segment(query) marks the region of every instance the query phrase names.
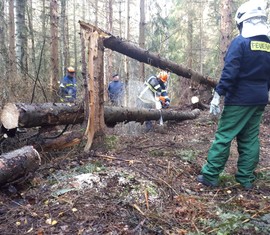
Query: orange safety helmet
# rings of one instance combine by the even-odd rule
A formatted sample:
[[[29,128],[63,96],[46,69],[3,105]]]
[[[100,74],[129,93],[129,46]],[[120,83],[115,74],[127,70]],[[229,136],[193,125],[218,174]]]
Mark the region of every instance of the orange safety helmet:
[[[75,69],[72,67],[68,67],[67,70],[69,73],[75,73]]]
[[[166,71],[162,71],[158,73],[157,77],[161,79],[161,81],[165,82],[163,83],[167,82],[169,75]]]

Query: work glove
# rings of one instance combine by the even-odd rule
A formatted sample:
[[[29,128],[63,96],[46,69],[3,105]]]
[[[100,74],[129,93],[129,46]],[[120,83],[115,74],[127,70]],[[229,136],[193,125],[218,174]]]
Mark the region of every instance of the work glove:
[[[155,106],[156,104],[156,109],[160,110],[162,107],[162,106],[161,102],[157,101],[156,100]]]
[[[216,92],[215,92],[212,100],[210,104],[210,113],[216,116],[217,115],[220,113],[220,106],[219,108],[220,102],[220,95]]]
[[[166,108],[165,109],[169,107],[170,103],[169,101],[164,101],[166,102],[162,103],[162,108]]]

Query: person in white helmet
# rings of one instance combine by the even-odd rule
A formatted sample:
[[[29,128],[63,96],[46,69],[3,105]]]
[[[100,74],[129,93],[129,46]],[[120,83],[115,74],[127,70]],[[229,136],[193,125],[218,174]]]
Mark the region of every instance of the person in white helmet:
[[[210,114],[219,115],[220,111],[220,97],[224,95],[224,106],[215,135],[215,139],[208,153],[207,161],[202,168],[201,173],[197,178],[199,182],[207,186],[219,186],[219,176],[224,169],[230,154],[230,148],[232,140],[236,138],[238,149],[238,153],[237,170],[235,174],[236,181],[242,185],[245,189],[249,190],[253,188],[253,183],[256,178],[254,172],[259,161],[260,148],[259,137],[259,131],[261,119],[266,105],[268,102],[268,94],[270,86],[270,41],[267,36],[269,32],[265,10],[265,5],[263,1],[256,0],[250,0],[239,7],[235,17],[236,23],[240,33],[231,43],[225,57],[224,66],[219,83],[216,87],[214,95],[210,105]]]

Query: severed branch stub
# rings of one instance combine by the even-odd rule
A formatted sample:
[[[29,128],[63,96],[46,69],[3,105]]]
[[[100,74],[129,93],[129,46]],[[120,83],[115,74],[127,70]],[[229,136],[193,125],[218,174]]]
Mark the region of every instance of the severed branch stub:
[[[209,105],[202,103],[198,97],[197,96],[193,96],[191,99],[191,104],[192,102],[193,109],[207,110],[211,107]]]

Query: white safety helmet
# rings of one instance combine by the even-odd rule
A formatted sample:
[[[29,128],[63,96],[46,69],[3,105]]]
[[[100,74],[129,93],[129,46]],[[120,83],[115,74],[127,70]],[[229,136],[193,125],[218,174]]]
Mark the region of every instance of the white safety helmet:
[[[265,8],[266,10],[266,2],[263,0],[249,0],[249,1],[241,5],[237,11],[235,17],[236,22],[237,26],[240,31],[241,35],[246,38],[255,36],[260,35],[266,35],[270,32],[269,31],[267,23],[267,18]]]
[[[266,4],[263,0],[251,0],[245,3],[240,6],[236,13],[235,18],[237,25],[248,19],[250,19],[256,17],[267,17],[265,12]]]

